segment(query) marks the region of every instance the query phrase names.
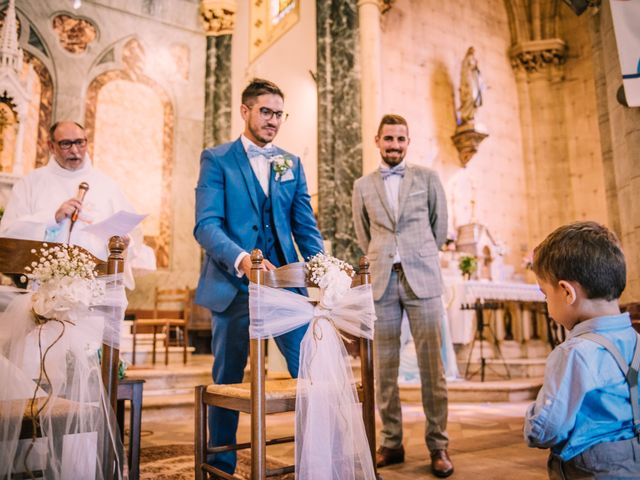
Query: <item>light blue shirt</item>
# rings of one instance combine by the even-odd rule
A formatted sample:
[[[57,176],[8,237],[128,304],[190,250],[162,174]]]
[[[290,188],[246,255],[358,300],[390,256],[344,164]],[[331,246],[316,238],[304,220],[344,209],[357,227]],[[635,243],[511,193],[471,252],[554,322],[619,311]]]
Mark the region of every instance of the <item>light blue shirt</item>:
[[[628,384],[612,355],[599,344],[578,335],[588,332],[597,333],[609,339],[619,350],[626,362],[630,364],[635,349],[636,337],[629,315],[625,314],[600,317],[579,323],[567,334],[567,339],[553,350],[547,360],[544,382],[535,402],[527,409],[524,426],[525,440],[530,447],[551,448],[552,452],[567,461],[596,444],[632,438],[634,434]]]

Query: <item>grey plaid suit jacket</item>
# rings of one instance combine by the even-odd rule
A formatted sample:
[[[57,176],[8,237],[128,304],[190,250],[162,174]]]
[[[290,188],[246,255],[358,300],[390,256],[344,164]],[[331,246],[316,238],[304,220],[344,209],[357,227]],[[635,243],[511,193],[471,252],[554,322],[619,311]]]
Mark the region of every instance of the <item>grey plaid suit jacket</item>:
[[[352,200],[353,217],[358,243],[364,253],[368,256],[373,280],[373,292],[374,300],[379,300],[384,293],[390,278],[396,245],[398,249],[406,279],[418,298],[427,298],[442,295],[442,284],[438,253],[439,249],[446,240],[447,226],[447,206],[444,190],[438,176],[435,171],[421,166],[407,164],[405,174],[400,187],[397,220],[387,198],[385,187],[381,176],[378,170],[358,179],[354,184]]]

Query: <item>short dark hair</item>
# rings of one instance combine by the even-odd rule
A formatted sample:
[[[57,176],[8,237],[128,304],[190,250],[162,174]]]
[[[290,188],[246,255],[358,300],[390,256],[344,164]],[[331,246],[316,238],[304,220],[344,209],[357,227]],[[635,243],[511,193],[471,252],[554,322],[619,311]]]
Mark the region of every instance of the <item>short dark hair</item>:
[[[249,106],[249,102],[262,95],[268,94],[279,95],[284,101],[284,94],[280,88],[274,83],[268,80],[259,78],[254,78],[244,90],[241,98],[242,104]]]
[[[380,136],[382,129],[384,125],[404,125],[407,129],[407,134],[409,129],[408,124],[405,118],[400,115],[394,114],[385,114],[382,118],[378,127],[377,136]]]
[[[579,282],[589,299],[605,299],[611,301],[619,298],[626,286],[626,267],[624,255],[619,241],[615,234],[602,225],[591,221],[573,223],[560,227],[554,231],[534,249],[533,264],[533,271],[542,280],[555,283],[561,280]]]
[[[54,135],[56,130],[61,123],[66,123],[71,121],[67,120],[61,120],[56,122],[52,125],[51,126],[49,130],[49,136],[51,141],[54,141]],[[85,130],[84,126],[77,122],[74,121],[72,122],[82,130],[85,131]]]

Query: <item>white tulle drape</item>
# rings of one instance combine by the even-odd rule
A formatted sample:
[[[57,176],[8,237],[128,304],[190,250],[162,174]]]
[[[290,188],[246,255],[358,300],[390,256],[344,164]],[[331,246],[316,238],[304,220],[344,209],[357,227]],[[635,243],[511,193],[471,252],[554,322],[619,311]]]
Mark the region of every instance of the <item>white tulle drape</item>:
[[[370,285],[349,289],[344,295],[336,296],[315,306],[306,297],[289,291],[250,284],[250,338],[264,338],[281,335],[309,322],[309,327],[301,343],[299,376],[297,384],[295,445],[296,457],[296,478],[307,480],[376,480],[362,415],[362,407],[358,400],[353,376],[347,354],[338,330],[360,337],[373,339],[375,313]]]
[[[0,478],[11,478],[12,474],[22,474],[25,479],[38,472],[48,480],[64,480],[72,478],[102,479],[105,441],[109,442],[115,451],[118,468],[123,469],[122,447],[117,430],[115,416],[106,399],[97,352],[103,342],[115,348],[119,347],[120,329],[127,303],[121,276],[109,276],[98,279],[104,286],[105,294],[90,307],[78,306],[66,311],[63,321],[50,321],[38,326],[32,314],[32,292],[8,288],[0,291],[0,352]],[[34,413],[40,408],[38,426],[39,434],[37,438],[20,439],[23,414],[30,411],[35,392]]]

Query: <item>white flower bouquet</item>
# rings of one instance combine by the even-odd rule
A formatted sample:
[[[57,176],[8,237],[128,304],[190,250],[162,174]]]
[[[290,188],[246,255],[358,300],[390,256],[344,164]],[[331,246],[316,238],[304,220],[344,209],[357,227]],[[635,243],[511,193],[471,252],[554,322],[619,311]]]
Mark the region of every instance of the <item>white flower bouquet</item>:
[[[68,312],[72,309],[82,306],[88,308],[95,298],[103,294],[102,288],[96,280],[95,263],[91,256],[77,247],[68,245],[58,245],[50,247],[45,243],[38,253],[34,248],[31,253],[40,255],[39,260],[32,262],[30,267],[26,268],[28,277],[35,283],[37,289],[32,297],[33,307],[37,320],[53,319],[68,320]]]
[[[342,297],[348,292],[351,287],[352,279],[354,275],[354,268],[348,263],[331,256],[319,253],[309,258],[306,267],[309,281],[320,288],[320,306],[327,309],[333,308]]]

